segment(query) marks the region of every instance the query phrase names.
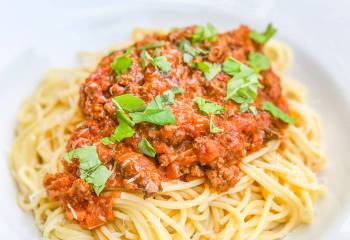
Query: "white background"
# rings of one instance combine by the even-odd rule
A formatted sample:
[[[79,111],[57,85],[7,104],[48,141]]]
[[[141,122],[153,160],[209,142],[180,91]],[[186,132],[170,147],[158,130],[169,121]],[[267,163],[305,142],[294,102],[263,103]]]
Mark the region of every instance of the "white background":
[[[302,52],[313,57],[313,61],[317,62],[320,67],[318,75],[316,69],[304,70],[305,76],[314,76],[313,81],[318,81],[317,77],[323,72],[332,78],[327,84],[334,84],[337,88],[330,89],[328,94],[325,83],[320,80],[319,89],[310,89],[315,92],[322,92],[315,101],[316,107],[320,107],[323,101],[332,102],[326,98],[334,98],[334,89],[338,89],[335,94],[349,95],[350,91],[349,77],[350,73],[350,0],[255,0],[218,0],[214,1],[206,0],[195,1],[181,0],[183,11],[191,14],[188,2],[195,2],[209,11],[230,12],[231,8],[235,19],[243,19],[252,18],[258,27],[262,28],[270,21],[279,28],[278,37],[302,47]],[[12,61],[20,62],[17,58],[23,56],[23,52],[30,48],[52,33],[63,33],[66,26],[73,28],[78,21],[81,27],[81,19],[92,18],[98,13],[103,12],[110,8],[124,7],[131,3],[135,5],[147,4],[149,6],[158,2],[168,2],[157,0],[135,1],[97,0],[93,1],[85,0],[0,0],[0,71],[10,66]],[[22,82],[17,89],[18,93],[10,95],[6,89],[6,84],[10,87],[9,80],[0,76],[0,83],[6,83],[0,88],[0,133],[3,133],[7,125],[2,122],[6,113],[14,111],[13,107],[8,107],[8,112],[1,110],[5,109],[6,102],[1,102],[9,95],[13,101],[13,95],[17,94],[22,98],[25,91],[19,88],[32,85],[32,81],[27,83]],[[10,225],[17,216],[4,216],[3,213],[9,213],[13,211],[1,208],[5,206],[4,201],[13,202],[12,195],[8,197],[3,190],[0,194],[0,233],[4,230],[10,232],[19,227]],[[336,224],[337,239],[350,239],[350,217],[339,220]],[[346,112],[342,116],[350,113],[349,108],[350,98],[339,97],[340,101],[335,101],[337,105],[331,114],[340,111]],[[6,164],[1,151],[0,162],[0,189],[4,189],[2,177],[7,173]],[[146,23],[138,22],[137,16],[129,15],[120,20],[124,22],[134,22],[130,25],[141,26]],[[327,121],[327,113],[323,110],[322,114],[326,123],[324,127],[329,133],[334,129],[341,129],[332,126],[332,121]],[[341,153],[332,152],[332,157],[342,159],[345,155]],[[348,182],[341,182],[345,187],[342,191],[349,192]],[[55,45],[46,42],[46,47],[54,49]],[[339,168],[332,172],[336,180]],[[21,71],[25,66],[17,65],[16,70]],[[336,189],[342,187],[334,184],[329,187]],[[1,150],[3,145],[2,139],[4,134],[1,134],[0,141]],[[7,227],[1,220],[8,218]],[[145,24],[156,25],[158,24],[151,21]],[[345,202],[340,202],[339,206],[344,206]],[[328,110],[333,108],[328,106],[324,109]],[[334,149],[331,142],[329,148]],[[317,82],[312,84],[317,88]],[[29,80],[24,76],[23,81]],[[213,23],[220,19],[213,19]],[[82,39],[82,41],[89,41],[89,39]],[[83,47],[89,45],[81,43]],[[339,207],[331,205],[329,208]],[[63,50],[61,45],[58,51]],[[143,15],[142,10],[138,14]],[[66,41],[70,41],[69,36]],[[5,225],[7,229],[2,229]]]
[[[198,4],[203,5],[213,3],[219,7],[225,8],[229,7],[234,8],[239,7],[243,8],[242,12],[246,13],[249,12],[263,21],[271,19],[285,11],[291,11],[294,13],[286,16],[290,20],[283,27],[293,28],[298,37],[301,29],[306,30],[305,35],[305,39],[299,39],[303,44],[318,51],[322,51],[323,48],[331,48],[332,51],[342,53],[342,55],[334,60],[334,56],[324,56],[324,61],[329,61],[330,67],[335,64],[337,65],[337,71],[341,71],[345,79],[349,78],[346,73],[349,62],[350,50],[349,46],[350,42],[350,0],[243,0],[197,0]],[[0,68],[9,62],[34,43],[48,31],[55,29],[59,29],[84,16],[87,16],[97,10],[108,8],[109,5],[117,5],[122,2],[147,2],[147,4],[152,4],[152,0],[137,1],[133,0],[31,0],[0,0]],[[184,8],[186,8],[186,3],[192,0],[183,0],[184,4]],[[308,34],[317,36],[306,37]],[[305,17],[308,16],[307,22]]]

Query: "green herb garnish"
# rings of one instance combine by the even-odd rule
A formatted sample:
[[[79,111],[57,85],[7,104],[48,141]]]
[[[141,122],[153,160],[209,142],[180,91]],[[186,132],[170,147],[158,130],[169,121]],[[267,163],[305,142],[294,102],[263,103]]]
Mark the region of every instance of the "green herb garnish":
[[[260,53],[254,52],[250,52],[248,56],[248,63],[256,72],[260,72],[260,71],[269,69],[270,67],[270,62],[268,57]]]
[[[105,137],[101,139],[101,141],[104,145],[108,145],[113,144],[116,142],[114,141],[113,141],[112,137]]]
[[[99,195],[105,187],[105,185],[107,181],[112,174],[112,172],[102,165],[101,165],[98,167],[88,175],[86,177],[84,180],[88,183],[92,185],[96,194]]]
[[[141,64],[143,69],[150,63],[148,62],[152,62],[153,60],[153,59],[146,50],[143,50],[140,55],[141,59]]]
[[[184,63],[189,63],[193,60],[193,56],[187,53],[184,53],[183,55],[183,59]]]
[[[102,143],[106,145],[111,144],[115,144],[113,143],[119,142],[127,138],[131,137],[135,134],[135,130],[130,126],[130,124],[123,119],[118,117],[118,125],[115,129],[113,134],[109,137],[106,137],[101,140]],[[135,123],[133,120],[132,122],[135,124]]]
[[[123,121],[128,124],[128,125],[133,127],[135,124],[130,118],[119,105],[117,105],[116,114],[118,121]]]
[[[114,103],[119,105],[120,107],[121,108],[130,112],[142,111],[144,110],[146,106],[144,101],[140,98],[131,94],[124,94],[114,97],[112,100]]]
[[[127,71],[132,64],[133,62],[132,57],[131,59],[128,55],[130,54],[131,49],[128,49],[125,54],[122,55],[115,58],[113,62],[111,63],[111,67],[118,76],[122,75],[123,73]]]
[[[156,154],[155,150],[151,144],[146,138],[142,138],[138,145],[139,150],[144,154],[150,157],[155,157],[156,155]]]
[[[269,23],[265,31],[262,33],[260,33],[256,31],[252,31],[249,36],[250,36],[250,38],[256,42],[261,44],[265,44],[269,39],[273,37],[277,30],[273,27],[271,23]]]
[[[186,63],[188,63],[192,61],[194,57],[200,54],[206,54],[209,52],[207,51],[202,49],[197,47],[197,48],[192,47],[191,42],[187,40],[184,40],[180,42],[179,49],[182,53],[183,51],[183,61]]]
[[[206,41],[211,42],[215,41],[217,36],[218,32],[214,26],[210,23],[207,23],[207,25],[199,26],[197,26],[196,30],[193,36],[192,37],[192,42],[195,43],[204,42]]]
[[[101,191],[105,188],[105,184],[108,179],[113,173],[103,165],[99,159],[97,152],[96,146],[89,146],[75,149],[69,152],[64,155],[64,159],[70,164],[74,158],[79,159],[79,164],[80,178],[91,184],[96,194],[99,195]]]
[[[219,72],[220,74],[221,69],[221,65],[217,64],[215,64],[207,62],[197,62],[195,65],[198,69],[202,71],[206,80],[209,81],[213,79]]]
[[[221,128],[216,127],[213,120],[213,115],[211,115],[210,118],[210,132],[212,133],[216,133],[223,132],[223,129]]]
[[[135,123],[147,122],[158,125],[165,125],[172,124],[176,123],[176,119],[174,114],[172,112],[167,106],[173,104],[175,101],[175,95],[184,92],[177,87],[173,87],[162,94],[157,96],[147,105],[145,110],[142,112],[129,113],[132,119]]]
[[[164,56],[159,56],[159,53],[157,52],[155,53],[155,57],[151,57],[147,51],[145,50],[144,49],[141,53],[141,64],[144,69],[150,62],[154,67],[155,67],[159,69],[160,71],[164,73],[168,73],[172,68],[171,69],[171,64],[168,62],[166,57]]]
[[[169,108],[165,108],[167,109],[150,110],[146,112],[140,112],[130,113],[130,115],[135,123],[147,122],[150,123],[157,125],[163,126],[164,125],[175,124],[176,122],[176,118],[175,116]]]
[[[106,137],[102,139],[101,140],[102,143],[106,145],[113,144],[117,142],[119,142],[125,139],[126,138],[132,137],[135,133],[135,130],[131,127],[135,125],[135,122],[131,120],[127,115],[126,121],[125,118],[121,118],[119,114],[119,116],[117,118],[118,122],[118,126],[115,128],[114,132],[110,137]],[[121,115],[121,116],[125,116],[123,115]]]
[[[203,98],[199,97],[195,97],[193,100],[198,106],[201,111],[207,114],[221,114],[225,112],[225,108],[213,102]]]
[[[171,64],[168,62],[166,57],[164,56],[158,56],[160,57],[155,57],[153,62],[156,67],[158,67],[159,70],[164,73],[168,73],[171,69]]]
[[[245,65],[241,63],[237,60],[231,57],[225,60],[223,67],[224,72],[234,77],[227,83],[227,92],[226,99],[233,99],[236,103],[240,104],[240,111],[245,112],[250,109],[253,114],[256,114],[256,109],[251,105],[255,100],[258,94],[258,89],[260,85],[259,80],[259,75],[252,69]]]
[[[112,101],[116,106],[116,116],[119,123],[111,137],[104,137],[101,141],[104,145],[113,144],[119,142],[134,135],[136,131],[132,128],[135,124],[135,123],[124,110],[126,110],[130,113],[144,110],[146,106],[143,100],[140,98],[131,94],[123,94],[113,98]]]
[[[155,110],[164,109],[166,106],[174,104],[175,100],[175,95],[183,93],[183,90],[175,86],[167,90],[161,94],[155,97],[147,106],[145,110],[145,112],[149,111],[150,110]]]
[[[106,145],[113,144],[121,141],[127,138],[131,137],[135,134],[135,130],[132,128],[137,124],[143,122],[147,122],[158,125],[165,125],[172,124],[176,123],[176,119],[173,113],[167,106],[173,104],[175,101],[175,95],[184,92],[177,87],[173,87],[168,90],[163,93],[164,94],[159,95],[148,104],[146,105],[142,99],[138,97],[131,94],[126,94],[115,97],[111,100],[116,104],[116,116],[119,123],[114,132],[112,136],[101,139],[101,142]],[[124,110],[128,110],[127,114]]]
[[[293,118],[292,118],[286,113],[281,110],[271,102],[267,101],[264,101],[262,104],[262,108],[267,111],[271,113],[274,117],[279,119],[289,124],[294,125],[296,122],[297,121]]]
[[[228,74],[228,75],[233,76],[242,72],[242,68],[241,70],[243,64],[241,63],[237,60],[232,57],[229,57],[224,61],[223,66],[223,71]]]

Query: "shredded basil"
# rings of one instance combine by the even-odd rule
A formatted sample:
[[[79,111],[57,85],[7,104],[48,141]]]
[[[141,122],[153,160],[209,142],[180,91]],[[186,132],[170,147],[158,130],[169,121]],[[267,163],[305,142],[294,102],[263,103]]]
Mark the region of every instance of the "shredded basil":
[[[225,108],[213,102],[203,98],[199,97],[195,97],[193,100],[198,106],[200,110],[206,114],[211,114],[209,113],[216,114],[221,114],[225,112]]]
[[[152,110],[164,109],[166,106],[174,104],[175,100],[175,95],[183,93],[183,90],[175,86],[165,91],[164,93],[157,96],[148,104],[145,110],[145,112]]]
[[[150,157],[155,157],[156,155],[156,154],[155,150],[151,144],[146,138],[142,138],[138,145],[139,150],[144,154]]]
[[[157,96],[148,104],[143,112],[138,112],[130,113],[132,120],[136,123],[147,122],[158,125],[162,125],[175,124],[176,120],[175,116],[172,112],[167,106],[174,104],[175,100],[175,95],[184,92],[177,87],[173,87],[166,91],[162,94]]]
[[[196,56],[202,54],[206,54],[209,52],[198,47],[194,48],[193,46],[192,48],[191,42],[188,40],[184,40],[180,42],[179,48],[182,53],[183,51],[183,61],[186,63],[190,63],[193,59]]]
[[[248,63],[255,71],[259,73],[260,71],[269,69],[270,67],[270,62],[268,57],[260,53],[254,52],[250,52],[248,56]]]
[[[258,89],[260,86],[259,79],[259,75],[252,69],[245,65],[241,63],[237,60],[231,57],[225,60],[223,67],[224,72],[234,77],[228,82],[227,87],[227,92],[226,99],[233,99],[236,103],[240,104],[240,108],[241,112],[245,112],[249,110],[254,114],[256,114],[256,108],[252,104],[255,100],[258,94]]]
[[[131,59],[128,55],[130,54],[131,49],[128,49],[126,53],[120,56],[116,57],[112,63],[111,62],[111,67],[118,76],[122,75],[124,73],[129,69],[133,62],[132,57]]]
[[[135,127],[135,123],[124,110],[126,110],[130,113],[144,110],[146,106],[143,100],[140,98],[131,94],[125,94],[113,98],[112,101],[116,106],[116,116],[118,121],[118,125],[113,133],[110,137],[106,137],[102,139],[101,138],[101,142],[106,145],[113,144],[121,141],[127,138],[131,137],[135,134],[135,130],[131,127]]]
[[[159,69],[161,72],[166,73],[167,73],[172,69],[171,64],[170,64],[165,56],[159,56],[160,52],[156,52],[154,57],[151,57],[147,51],[145,50],[144,49],[141,53],[141,64],[144,69],[149,63],[150,63],[155,67]]]
[[[216,75],[220,73],[221,69],[221,65],[217,64],[215,64],[207,62],[197,62],[195,66],[200,70],[203,72],[204,76],[207,81],[211,81]]]
[[[210,132],[213,133],[217,133],[225,131],[221,128],[216,127],[213,120],[213,115],[211,115],[210,118]]]
[[[192,37],[192,42],[195,43],[206,42],[204,41],[212,42],[216,40],[217,38],[218,31],[217,30],[211,23],[207,23],[207,25],[199,26],[196,27],[196,30],[193,36]]]
[[[169,108],[164,108],[166,109],[150,110],[146,112],[140,112],[130,113],[130,115],[135,123],[146,122],[154,124],[163,126],[164,125],[175,124],[176,122],[176,118],[175,116]]]
[[[276,106],[271,102],[267,101],[264,101],[262,104],[262,108],[267,111],[271,113],[271,115],[289,124],[294,125],[296,122],[297,121],[293,118],[292,118],[286,113],[282,111]]]
[[[69,152],[64,155],[64,159],[70,164],[74,158],[79,159],[79,164],[80,178],[91,184],[96,194],[99,195],[104,188],[105,188],[105,184],[108,179],[113,173],[103,165],[99,159],[97,151],[96,146],[88,146],[86,147],[78,148],[73,150]]]
[[[270,22],[267,27],[265,31],[262,33],[260,33],[256,31],[252,31],[250,34],[250,38],[256,42],[262,44],[264,44],[270,39],[274,36],[277,31],[272,25]]]
[[[121,108],[130,112],[141,111],[145,109],[145,102],[140,98],[131,94],[125,94],[114,97],[112,100],[115,104],[119,104],[119,105]]]

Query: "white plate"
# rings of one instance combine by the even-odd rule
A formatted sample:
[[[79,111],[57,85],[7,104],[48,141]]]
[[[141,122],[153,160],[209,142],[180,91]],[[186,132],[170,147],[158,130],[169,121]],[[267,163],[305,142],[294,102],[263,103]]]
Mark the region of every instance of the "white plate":
[[[11,145],[16,111],[26,96],[30,95],[47,69],[53,67],[74,65],[76,53],[81,50],[93,51],[107,48],[115,43],[128,39],[133,28],[137,26],[148,27],[162,27],[166,29],[173,26],[184,26],[190,24],[212,22],[222,30],[235,27],[242,22],[262,29],[270,20],[279,28],[278,37],[289,43],[293,48],[295,55],[294,65],[290,75],[299,80],[306,85],[309,92],[309,102],[321,115],[326,150],[329,160],[325,170],[320,174],[320,179],[328,188],[327,196],[316,205],[315,219],[311,225],[299,227],[289,235],[288,239],[350,239],[350,160],[348,156],[350,148],[350,132],[349,89],[350,85],[346,78],[350,73],[345,63],[350,53],[349,41],[350,37],[342,27],[349,28],[350,17],[345,17],[346,8],[323,5],[311,5],[317,1],[301,1],[297,4],[293,1],[270,1],[254,1],[239,4],[235,1],[222,1],[215,3],[195,4],[188,1],[180,1],[169,3],[161,1],[154,1],[127,3],[94,10],[84,14],[81,19],[62,29],[55,29],[45,34],[40,42],[28,49],[2,71],[0,77],[1,86],[0,91],[0,144],[1,148],[0,157],[0,227],[1,239],[38,239],[39,235],[31,215],[20,210],[16,204],[16,187],[9,173],[7,163],[7,153]]]

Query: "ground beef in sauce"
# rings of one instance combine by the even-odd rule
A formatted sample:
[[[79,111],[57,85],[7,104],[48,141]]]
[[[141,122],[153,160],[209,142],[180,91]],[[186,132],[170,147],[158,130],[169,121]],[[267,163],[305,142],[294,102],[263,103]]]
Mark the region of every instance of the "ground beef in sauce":
[[[66,210],[66,217],[71,220],[77,218],[83,228],[92,229],[113,219],[112,198],[119,190],[142,190],[148,197],[161,189],[161,181],[180,178],[184,181],[199,177],[205,177],[210,185],[220,192],[225,191],[236,184],[239,179],[239,163],[244,156],[263,147],[267,141],[278,137],[285,125],[260,108],[263,100],[269,100],[286,112],[288,107],[281,93],[279,77],[270,69],[261,73],[262,78],[258,96],[254,104],[258,110],[256,116],[249,112],[241,113],[237,104],[233,100],[226,101],[226,84],[231,77],[222,72],[209,82],[205,80],[201,71],[184,64],[182,54],[178,48],[180,40],[190,39],[196,28],[194,26],[176,30],[166,35],[150,35],[135,44],[135,49],[131,54],[133,62],[129,70],[120,76],[115,75],[110,65],[114,59],[124,53],[124,50],[115,51],[103,58],[96,69],[81,86],[79,105],[85,117],[85,121],[72,132],[67,147],[67,151],[80,147],[96,144],[101,163],[114,170],[105,187],[115,191],[103,192],[97,197],[90,185],[79,178],[79,163],[75,159],[71,165],[64,161],[65,173],[48,174],[44,181],[49,197],[60,201]],[[115,117],[115,109],[111,99],[118,95],[130,93],[140,97],[146,102],[174,86],[184,89],[184,93],[176,96],[175,104],[170,106],[176,117],[176,125],[159,126],[146,123],[136,124],[136,135],[119,143],[105,146],[99,140],[111,135],[118,123]],[[198,60],[222,64],[227,57],[232,56],[245,64],[249,51],[261,51],[261,47],[249,38],[250,28],[241,25],[238,29],[217,35],[217,41],[201,43],[200,47],[210,52],[205,56],[200,56]],[[165,45],[159,48],[173,68],[165,75],[151,65],[142,70],[140,55],[141,46],[156,40],[165,40]],[[200,96],[225,107],[226,113],[214,116],[215,125],[223,129],[221,133],[210,133],[209,128],[210,118],[199,111],[192,98]],[[157,154],[154,159],[140,153],[137,146],[143,136],[154,146]],[[154,48],[148,51],[153,54]],[[71,212],[72,207],[76,216]]]

